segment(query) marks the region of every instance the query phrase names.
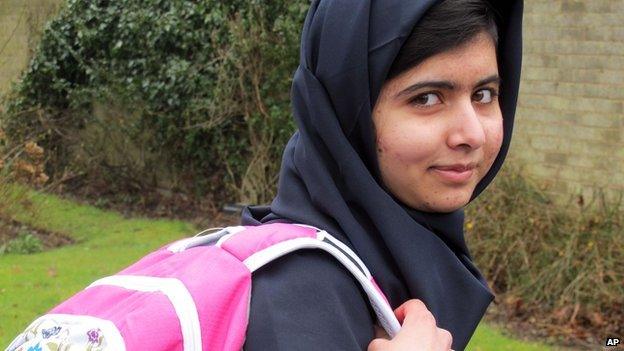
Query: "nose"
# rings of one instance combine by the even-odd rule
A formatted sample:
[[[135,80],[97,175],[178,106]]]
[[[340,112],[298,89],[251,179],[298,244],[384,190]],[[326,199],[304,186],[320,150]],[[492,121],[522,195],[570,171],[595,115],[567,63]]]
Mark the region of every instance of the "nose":
[[[459,148],[477,149],[485,143],[485,131],[480,117],[471,100],[459,104],[456,111],[454,111],[454,116],[450,133],[447,140],[448,146],[454,149]]]

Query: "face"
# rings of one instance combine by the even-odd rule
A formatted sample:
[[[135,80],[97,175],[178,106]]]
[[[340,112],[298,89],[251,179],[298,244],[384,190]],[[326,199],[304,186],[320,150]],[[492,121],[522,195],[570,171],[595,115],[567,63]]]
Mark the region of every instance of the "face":
[[[428,212],[451,212],[467,204],[477,184],[487,173],[499,152],[503,137],[502,115],[498,101],[499,82],[498,69],[494,43],[487,34],[481,33],[469,42],[459,47],[433,56],[423,61],[418,65],[385,83],[372,113],[376,131],[377,153],[383,184],[394,196],[412,208]]]

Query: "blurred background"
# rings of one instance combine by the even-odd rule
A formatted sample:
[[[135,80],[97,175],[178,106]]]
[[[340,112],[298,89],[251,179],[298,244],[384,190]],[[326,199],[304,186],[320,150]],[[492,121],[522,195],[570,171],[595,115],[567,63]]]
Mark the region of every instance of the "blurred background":
[[[282,148],[294,129],[289,102],[290,80],[298,62],[299,35],[309,0],[278,1],[242,0],[116,0],[0,0],[0,315],[0,347],[31,320],[98,277],[112,273],[156,247],[207,226],[235,223],[237,217],[222,210],[227,204],[268,203],[274,194]],[[598,349],[608,337],[624,337],[624,203],[624,0],[525,0],[523,71],[514,137],[506,165],[496,181],[466,210],[466,231],[475,259],[498,297],[469,347],[474,350]]]

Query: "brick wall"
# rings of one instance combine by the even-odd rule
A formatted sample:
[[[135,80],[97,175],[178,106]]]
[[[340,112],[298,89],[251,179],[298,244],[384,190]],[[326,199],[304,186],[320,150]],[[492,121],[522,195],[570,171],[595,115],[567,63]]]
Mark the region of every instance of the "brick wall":
[[[60,3],[60,0],[0,0],[0,95],[7,92],[12,82],[18,78],[20,73],[26,66],[31,50],[41,28],[46,20],[55,10],[56,4]]]
[[[557,200],[565,202],[573,195],[582,194],[586,202],[591,200],[594,190],[603,188],[609,199],[614,200],[619,193],[624,191],[624,0],[525,0],[525,6],[523,70],[516,125],[510,155],[510,161],[517,160],[526,165],[525,174],[544,187]]]

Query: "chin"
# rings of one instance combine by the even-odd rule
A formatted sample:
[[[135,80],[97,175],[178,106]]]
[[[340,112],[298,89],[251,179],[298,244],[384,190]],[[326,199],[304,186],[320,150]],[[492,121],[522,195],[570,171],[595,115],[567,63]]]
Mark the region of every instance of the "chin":
[[[462,189],[442,189],[438,188],[437,191],[431,191],[424,193],[418,193],[404,194],[408,196],[395,196],[399,201],[415,210],[432,213],[447,213],[455,211],[467,205],[472,195],[474,188],[472,187]]]
[[[449,213],[454,211],[463,207],[463,205],[440,205],[438,206],[432,206],[426,210],[426,212],[439,213]]]
[[[457,210],[465,206],[469,201],[469,197],[461,197],[451,198],[440,201],[434,202],[429,204],[428,208],[426,210],[427,212],[446,213],[452,212]]]

